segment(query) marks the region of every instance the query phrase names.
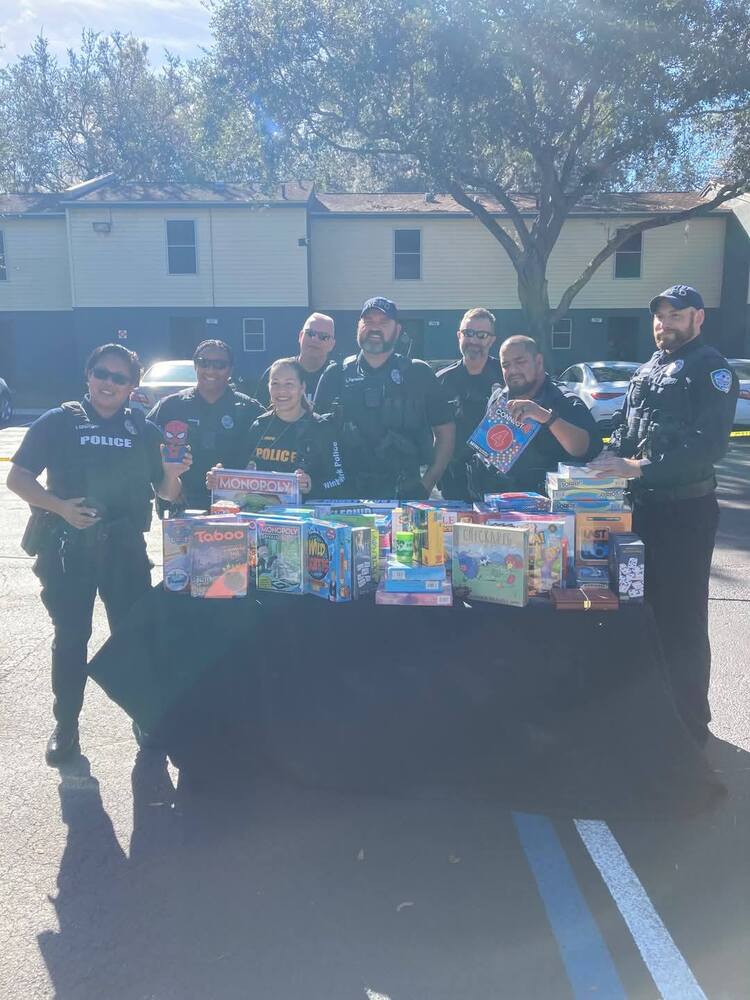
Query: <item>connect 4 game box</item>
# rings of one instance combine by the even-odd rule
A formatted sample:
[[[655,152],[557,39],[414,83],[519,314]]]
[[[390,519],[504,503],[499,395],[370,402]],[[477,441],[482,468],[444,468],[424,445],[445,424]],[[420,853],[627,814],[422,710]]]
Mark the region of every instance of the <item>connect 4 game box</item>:
[[[512,417],[506,406],[500,390],[496,391],[489,400],[485,416],[469,439],[468,443],[488,465],[493,466],[503,473],[508,471],[539,430],[540,424],[536,421],[527,418],[522,424]]]

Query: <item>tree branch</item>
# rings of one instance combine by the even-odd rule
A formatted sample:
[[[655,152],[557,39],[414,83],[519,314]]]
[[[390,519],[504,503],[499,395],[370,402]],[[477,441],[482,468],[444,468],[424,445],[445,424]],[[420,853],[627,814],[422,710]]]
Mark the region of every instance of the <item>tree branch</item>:
[[[469,196],[457,182],[453,181],[448,184],[448,191],[455,200],[475,216],[498,242],[502,245],[517,270],[521,264],[522,255],[518,246],[511,236],[503,229],[479,201]]]

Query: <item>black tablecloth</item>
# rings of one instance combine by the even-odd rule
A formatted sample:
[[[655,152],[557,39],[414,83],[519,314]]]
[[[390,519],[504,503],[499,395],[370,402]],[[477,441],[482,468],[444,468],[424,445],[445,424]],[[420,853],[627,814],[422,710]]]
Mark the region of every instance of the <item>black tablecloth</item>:
[[[198,600],[154,589],[132,612],[126,625],[108,641],[92,662],[90,674],[144,729],[157,733],[179,766],[216,773],[246,768],[261,757],[305,783],[344,789],[417,794],[497,795],[522,808],[581,815],[629,815],[689,813],[709,805],[722,789],[676,714],[664,677],[654,621],[647,606],[628,606],[617,612],[557,612],[546,602],[518,609],[486,604],[440,608],[375,606],[371,599],[338,606],[312,597],[266,594],[230,601]]]

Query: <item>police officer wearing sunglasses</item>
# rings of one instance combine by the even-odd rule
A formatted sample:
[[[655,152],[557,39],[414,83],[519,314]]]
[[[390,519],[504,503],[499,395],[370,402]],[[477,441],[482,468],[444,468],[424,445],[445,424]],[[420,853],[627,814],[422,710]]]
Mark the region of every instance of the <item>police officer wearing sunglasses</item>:
[[[150,412],[149,419],[162,429],[167,445],[177,441],[189,443],[194,463],[182,479],[183,492],[178,505],[189,509],[207,509],[210,503],[210,494],[206,487],[206,473],[214,466],[221,465],[227,468],[243,467],[247,457],[249,428],[264,409],[256,400],[235,390],[229,383],[232,371],[233,353],[230,346],[221,340],[211,339],[198,344],[193,357],[197,381],[196,386],[165,397]]]
[[[128,406],[129,394],[138,384],[141,372],[139,357],[119,344],[105,344],[93,352],[84,368],[89,392],[80,402],[71,402],[46,412],[31,426],[12,460],[7,487],[32,506],[32,515],[22,544],[26,552],[37,557],[33,568],[42,585],[41,598],[53,622],[52,669],[55,727],[47,745],[47,763],[56,764],[78,750],[78,722],[87,675],[87,644],[91,633],[93,606],[97,591],[104,604],[111,630],[118,626],[137,599],[150,588],[150,567],[143,534],[149,528],[153,492],[170,501],[180,494],[180,477],[191,466],[189,453],[182,462],[164,462],[160,430]],[[46,488],[37,478],[46,469]]]
[[[305,371],[305,392],[307,400],[312,403],[321,376],[331,363],[329,357],[335,346],[335,327],[333,318],[325,314],[316,312],[306,319],[298,335],[299,351],[296,359]],[[256,391],[256,397],[266,407],[270,407],[269,382],[272,366],[269,366],[260,378]]]

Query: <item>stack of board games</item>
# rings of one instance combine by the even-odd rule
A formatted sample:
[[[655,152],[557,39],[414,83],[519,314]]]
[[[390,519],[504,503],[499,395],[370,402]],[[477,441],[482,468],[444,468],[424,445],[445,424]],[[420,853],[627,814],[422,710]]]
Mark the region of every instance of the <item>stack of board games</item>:
[[[546,476],[546,489],[551,502],[551,511],[555,513],[576,513],[580,511],[622,512],[629,509],[625,495],[627,480],[616,477],[600,477],[588,466],[577,467],[560,464],[557,472],[548,472]]]
[[[246,596],[248,584],[248,526],[237,520],[206,520],[195,520],[192,526],[190,545],[191,568],[190,573],[190,592],[193,597],[208,598],[233,598]]]
[[[541,425],[536,421],[530,419],[520,422],[514,419],[506,405],[502,389],[498,389],[491,396],[483,419],[467,441],[470,446],[488,466],[492,466],[502,473],[507,473],[520,455],[537,433]]]
[[[376,596],[376,604],[407,604],[427,606],[450,606],[452,602],[452,590],[446,574],[445,559],[445,542],[441,510],[429,504],[421,503],[410,503],[392,512],[391,526],[393,549],[384,566],[384,570]]]
[[[610,587],[619,598],[620,603],[643,603],[645,590],[645,549],[643,541],[635,533],[613,533],[609,539],[609,575]]]
[[[267,473],[249,470],[220,469],[213,473],[212,498],[212,505],[220,501],[229,501],[238,506],[241,511],[254,512],[262,511],[269,506],[281,506],[294,507],[300,504],[299,480],[294,473]]]
[[[469,600],[477,600],[522,607],[528,603],[529,565],[529,529],[525,527],[505,527],[494,525],[479,525],[458,522],[454,527],[453,550],[453,588],[456,596]]]

